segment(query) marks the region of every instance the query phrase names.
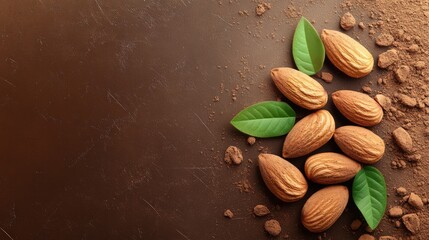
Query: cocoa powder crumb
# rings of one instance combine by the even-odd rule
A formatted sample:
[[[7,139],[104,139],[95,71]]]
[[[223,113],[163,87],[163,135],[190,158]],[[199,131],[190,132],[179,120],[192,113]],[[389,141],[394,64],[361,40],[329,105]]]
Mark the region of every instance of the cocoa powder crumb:
[[[372,88],[368,86],[363,86],[362,89],[363,92],[368,93],[368,94],[372,92]]]
[[[354,17],[350,12],[347,12],[341,17],[340,22],[340,26],[345,30],[349,30],[353,28],[356,24],[356,21]]]
[[[358,219],[354,219],[356,220],[353,220],[350,226],[350,228],[354,231],[358,230],[361,226],[362,225],[362,221]]]
[[[281,232],[281,228],[280,223],[276,220],[273,219],[271,220],[266,221],[264,225],[264,229],[272,236],[278,236]]]
[[[359,25],[358,23],[359,28],[363,30],[364,29],[366,28],[364,23],[363,22],[359,22]]]
[[[389,217],[394,218],[401,217],[403,215],[403,211],[401,207],[397,206],[390,208],[388,212]]]
[[[375,99],[385,111],[388,111],[391,107],[391,100],[390,98],[385,96],[381,94],[377,94],[375,97]]]
[[[256,205],[253,210],[253,212],[256,216],[260,217],[265,216],[269,214],[270,214],[270,210],[264,205]]]
[[[407,192],[406,188],[402,187],[398,187],[396,190],[397,195],[400,196],[404,196],[408,193]]]
[[[396,49],[391,49],[381,54],[380,53],[378,60],[378,66],[381,68],[386,68],[388,67],[397,61],[398,61],[398,53]]]
[[[411,193],[408,199],[408,202],[409,204],[417,209],[422,209],[424,204],[423,203],[422,199],[416,194],[412,193]]]
[[[272,4],[268,3],[263,2],[263,3],[258,4],[255,10],[257,15],[260,16],[264,14],[267,10],[271,9],[271,5]]]
[[[417,100],[414,98],[410,97],[407,95],[403,94],[399,94],[398,97],[399,100],[404,106],[409,107],[411,108],[416,106],[417,104]]]
[[[413,44],[409,46],[408,51],[412,53],[415,53],[419,51],[419,46],[417,44]]]
[[[230,146],[225,150],[224,161],[228,164],[234,164],[238,165],[242,163],[243,157],[241,150],[235,146]]]
[[[412,152],[413,150],[413,142],[411,137],[407,131],[404,128],[400,127],[396,129],[395,129],[392,134],[395,141],[402,150],[406,152]]]
[[[414,63],[414,67],[418,70],[420,70],[424,69],[426,64],[425,63],[424,61],[418,61]]]
[[[405,226],[411,233],[415,234],[419,232],[420,230],[420,220],[416,213],[412,213],[410,214],[404,215],[402,218],[402,220]]]
[[[234,217],[234,216],[233,212],[229,209],[228,209],[226,210],[225,210],[223,215],[225,215],[223,216],[230,219]]]
[[[401,83],[405,82],[407,79],[410,73],[410,67],[405,65],[401,65],[395,72],[395,76],[397,81]]]
[[[358,240],[375,240],[375,237],[369,234],[364,234],[360,236]]]
[[[398,239],[392,236],[381,236],[380,235],[379,240],[396,240]]]
[[[253,145],[255,144],[256,140],[256,138],[251,136],[250,135],[247,139],[247,143],[252,146]]]
[[[327,72],[322,72],[321,75],[321,79],[326,82],[329,83],[331,83],[333,79],[333,75],[331,73]]]
[[[378,36],[377,37],[375,41],[378,46],[387,47],[385,46],[390,46],[392,45],[394,41],[394,37],[391,34],[383,33]]]

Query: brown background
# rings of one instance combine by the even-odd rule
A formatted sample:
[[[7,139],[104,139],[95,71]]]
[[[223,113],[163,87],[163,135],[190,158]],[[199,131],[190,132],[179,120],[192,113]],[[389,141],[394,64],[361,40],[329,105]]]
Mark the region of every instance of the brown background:
[[[245,144],[246,137],[229,126],[230,119],[244,107],[262,100],[274,100],[280,96],[271,82],[268,71],[274,66],[294,66],[291,58],[291,40],[298,18],[288,18],[284,10],[291,6],[291,1],[272,1],[273,8],[260,18],[254,15],[255,1],[211,1],[177,0],[168,1],[134,0],[119,1],[107,0],[27,0],[17,1],[1,0],[0,5],[0,124],[2,157],[0,165],[0,239],[34,239],[268,239],[262,227],[264,220],[274,217],[279,220],[290,239],[314,239],[319,235],[306,232],[299,222],[300,209],[304,201],[286,205],[275,199],[262,183],[255,160],[260,146],[273,153],[280,154],[283,138],[259,140],[256,146],[250,147]],[[338,29],[339,1],[311,1],[293,5],[315,23],[317,29],[329,28]],[[348,231],[350,222],[359,216],[351,201],[347,211],[327,233],[327,239],[353,239],[360,235]],[[334,84],[323,84],[329,93],[339,88],[358,89],[369,80],[376,81],[375,73],[365,79],[351,80],[337,72],[328,62],[325,69],[335,74]],[[254,160],[237,167],[227,167],[222,163],[223,151],[229,145],[237,145],[244,150],[245,158]],[[255,219],[251,213],[253,206],[262,203],[268,205],[273,213],[269,218]],[[350,35],[357,35],[377,55],[368,36],[357,28]],[[248,193],[242,193],[234,183],[247,179],[253,189]],[[235,213],[235,219],[228,220],[221,216],[227,207]],[[237,101],[232,100],[232,90],[238,85]],[[295,106],[299,118],[308,113]],[[247,10],[251,16],[239,16],[239,10]],[[302,169],[303,158],[292,162]],[[319,151],[336,149],[332,143]],[[212,101],[215,96],[221,97],[219,102]],[[339,116],[339,125],[346,122]],[[320,187],[312,186],[310,193]],[[333,109],[330,102],[326,108]]]

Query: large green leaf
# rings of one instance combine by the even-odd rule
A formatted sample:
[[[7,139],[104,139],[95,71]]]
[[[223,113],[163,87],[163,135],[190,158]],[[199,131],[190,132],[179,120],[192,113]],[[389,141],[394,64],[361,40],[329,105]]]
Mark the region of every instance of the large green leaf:
[[[353,199],[355,203],[361,212],[370,228],[375,229],[379,223],[383,216],[386,208],[387,201],[386,186],[384,178],[380,171],[375,168],[370,166],[366,166],[358,172],[354,179],[353,186]]]
[[[284,135],[289,132],[295,123],[295,111],[287,104],[283,102],[271,101],[265,101],[253,105],[246,108],[241,111],[231,120],[231,124],[240,131],[249,135],[262,138],[279,136]]]
[[[292,49],[293,55],[294,60],[297,67],[300,71],[309,75],[313,75],[319,71],[320,71],[323,66],[324,61],[325,57],[325,49],[323,44],[316,30],[308,20],[304,17],[302,17],[297,26],[294,33]]]

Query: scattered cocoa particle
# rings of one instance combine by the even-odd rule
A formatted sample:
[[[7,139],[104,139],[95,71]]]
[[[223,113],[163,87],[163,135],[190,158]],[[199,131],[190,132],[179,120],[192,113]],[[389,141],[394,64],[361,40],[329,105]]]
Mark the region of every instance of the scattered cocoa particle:
[[[414,63],[414,67],[418,70],[420,70],[424,69],[426,64],[425,63],[424,61],[418,61]]]
[[[326,82],[329,83],[331,83],[333,79],[333,75],[331,73],[327,72],[322,72],[321,75],[321,79]]]
[[[362,89],[363,92],[367,93],[371,93],[372,92],[372,88],[368,86],[363,86]]]
[[[406,152],[412,152],[413,150],[413,142],[411,137],[407,131],[401,127],[395,129],[392,134],[395,141],[402,150]]]
[[[241,10],[238,12],[240,16],[249,16],[249,12],[246,10]]]
[[[272,4],[268,3],[263,2],[263,3],[258,4],[255,10],[257,15],[260,16],[264,14],[267,10],[271,9],[271,5]]]
[[[356,21],[354,17],[350,12],[347,12],[341,17],[340,22],[340,26],[345,30],[349,30],[353,28],[356,24]]]
[[[391,105],[391,100],[390,98],[385,96],[381,94],[377,94],[375,97],[375,99],[385,111],[388,111],[390,109]]]
[[[406,81],[410,73],[410,67],[405,65],[401,65],[395,72],[395,77],[398,82],[402,83]]]
[[[423,203],[422,199],[416,194],[412,193],[411,193],[408,199],[408,202],[409,204],[417,209],[422,209],[424,204]]]
[[[405,155],[406,159],[411,162],[417,162],[421,160],[421,155],[416,153],[416,154]]]
[[[247,139],[247,143],[250,145],[254,145],[256,141],[256,138],[251,136],[250,135]]]
[[[404,215],[402,218],[402,220],[405,226],[411,233],[415,234],[419,232],[420,228],[420,220],[416,213],[412,213],[410,214]]]
[[[358,219],[354,219],[356,220],[353,220],[350,226],[353,231],[354,231],[358,230],[361,226],[362,225],[362,221]]]
[[[272,219],[265,222],[264,227],[267,232],[272,236],[278,236],[281,232],[281,228],[280,223],[276,220]]]
[[[395,226],[396,228],[400,228],[401,226],[401,222],[399,221],[395,221]]]
[[[398,239],[392,236],[381,236],[380,235],[379,240],[396,240]]]
[[[253,212],[256,216],[260,217],[265,216],[269,214],[270,214],[270,210],[264,205],[256,205],[253,210]]]
[[[375,41],[378,46],[383,46],[383,47],[387,46],[391,46],[392,45],[394,41],[394,37],[392,35],[385,33],[383,33],[378,36],[377,37]]]
[[[367,234],[364,234],[360,236],[358,240],[375,240],[375,237],[371,235]]]
[[[234,217],[234,216],[233,212],[229,209],[228,209],[224,211],[224,217],[229,218],[230,219]]]
[[[359,22],[358,26],[359,26],[360,29],[365,29],[366,28],[364,23],[363,22]]]
[[[419,46],[417,44],[413,44],[408,47],[408,51],[412,53],[415,53],[419,51]]]
[[[213,102],[219,102],[220,99],[219,96],[215,96],[213,99]]]
[[[388,67],[397,61],[398,61],[398,53],[396,49],[391,49],[381,54],[380,53],[378,60],[378,66],[381,68],[386,68]]]
[[[408,193],[407,192],[406,188],[402,187],[398,187],[396,190],[397,195],[400,196],[404,196]]]
[[[399,101],[404,105],[408,107],[415,107],[417,104],[417,100],[414,98],[410,97],[407,95],[403,94],[399,94],[398,97]]]
[[[390,208],[388,212],[389,217],[393,218],[397,218],[402,216],[403,215],[403,211],[401,207],[397,206]]]
[[[422,201],[424,205],[427,205],[429,203],[429,199],[427,198],[423,198]]]
[[[242,162],[243,158],[243,157],[242,153],[240,149],[234,146],[230,146],[225,150],[224,160],[227,164],[231,164],[233,163],[237,165],[238,165]]]
[[[242,180],[238,182],[233,183],[239,188],[240,192],[242,192],[249,193],[252,188],[249,181],[246,179],[247,180]]]

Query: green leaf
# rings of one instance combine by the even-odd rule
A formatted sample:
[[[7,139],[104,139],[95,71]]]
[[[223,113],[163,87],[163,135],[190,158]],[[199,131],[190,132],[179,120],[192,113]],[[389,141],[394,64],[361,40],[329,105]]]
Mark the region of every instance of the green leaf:
[[[273,137],[284,135],[289,132],[295,123],[295,112],[287,103],[275,101],[265,101],[253,105],[246,108],[241,111],[231,120],[231,124],[240,131],[246,134],[253,136],[262,138]]]
[[[293,55],[294,60],[297,67],[300,71],[309,75],[313,75],[322,69],[325,58],[325,49],[323,44],[316,30],[308,20],[304,17],[302,17],[297,26],[294,33],[292,49]]]
[[[387,199],[386,186],[384,178],[380,171],[375,168],[370,166],[366,166],[358,172],[354,179],[353,184],[353,199],[356,205],[364,217],[367,223],[371,229],[375,229],[377,227],[383,216],[386,208],[387,203]]]

